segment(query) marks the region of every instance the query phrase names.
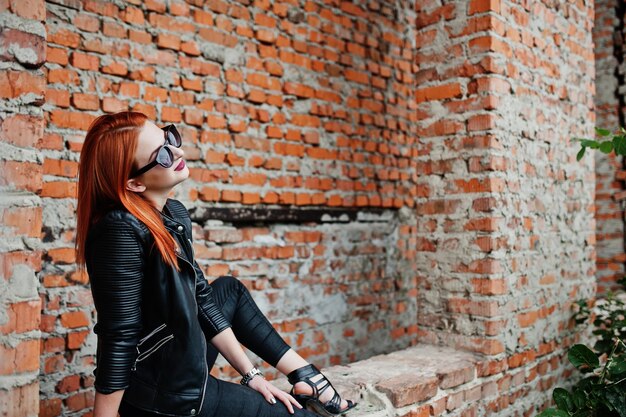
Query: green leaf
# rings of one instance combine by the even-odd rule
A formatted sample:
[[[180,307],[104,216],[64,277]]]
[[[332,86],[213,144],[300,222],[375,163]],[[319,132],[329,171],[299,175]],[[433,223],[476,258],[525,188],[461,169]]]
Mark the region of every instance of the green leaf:
[[[626,417],[626,391],[621,390],[617,387],[612,387],[616,389],[610,389],[606,390],[605,395],[606,399],[613,409],[617,411],[620,417]]]
[[[575,388],[572,396],[572,400],[574,404],[577,409],[581,409],[584,407],[586,400],[586,395],[583,389]]]
[[[550,408],[545,410],[536,417],[569,417],[569,415],[566,411],[554,409],[555,408]]]
[[[609,141],[605,141],[600,144],[600,151],[606,154],[607,154],[613,151],[613,142]]]
[[[553,398],[558,408],[558,409],[567,411],[571,412],[574,411],[574,405],[573,400],[569,392],[562,388],[555,388],[553,392]]]
[[[621,155],[626,155],[626,138],[623,136],[614,136],[613,139],[614,149],[616,154]]]
[[[582,366],[587,366],[593,369],[599,365],[599,360],[595,353],[586,346],[582,344],[576,344],[569,350],[568,355],[568,359],[574,366],[578,368]]]
[[[593,149],[599,148],[600,142],[597,142],[599,141],[583,138],[574,138],[574,140],[579,141],[582,147],[589,147]]]
[[[626,357],[619,357],[615,358],[615,356],[611,361],[607,368],[611,375],[618,375],[622,374],[626,372]]]
[[[608,136],[611,134],[611,131],[606,129],[596,127],[595,130],[598,135],[603,137]]]
[[[580,161],[583,157],[585,153],[586,147],[583,146],[577,154],[576,159],[578,161]]]

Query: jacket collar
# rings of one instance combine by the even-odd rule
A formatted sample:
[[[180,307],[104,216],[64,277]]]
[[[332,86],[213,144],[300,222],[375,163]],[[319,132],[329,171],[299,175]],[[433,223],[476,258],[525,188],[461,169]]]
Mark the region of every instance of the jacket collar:
[[[180,233],[184,230],[184,225],[182,221],[173,215],[173,210],[170,210],[169,205],[171,200],[169,198],[163,208],[161,212],[161,216],[163,220],[165,226],[173,231]],[[182,225],[183,229],[179,229]]]

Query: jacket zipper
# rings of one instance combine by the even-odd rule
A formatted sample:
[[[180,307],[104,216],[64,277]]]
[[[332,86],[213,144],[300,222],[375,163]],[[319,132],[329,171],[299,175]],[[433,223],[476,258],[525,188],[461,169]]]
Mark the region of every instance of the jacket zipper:
[[[205,375],[203,379],[203,389],[200,406],[196,413],[197,414],[201,413],[203,403],[205,398],[206,387],[208,375],[208,366],[206,362],[206,347],[204,339],[204,334],[202,338],[204,351],[203,353],[205,369]],[[194,267],[188,260],[177,254],[175,255],[186,263],[191,266],[191,267],[194,272],[194,299],[195,301],[195,296],[197,284],[197,275]],[[189,238],[186,239],[190,242],[192,254],[194,254],[193,247]],[[196,303],[196,311],[198,307]]]
[[[153,353],[160,347],[168,341],[174,338],[174,334],[171,334],[158,341],[156,344],[145,352],[142,353],[137,357],[136,362],[142,361],[148,357]]]
[[[136,345],[139,346],[142,344],[150,337],[165,327],[166,325],[164,322],[163,324],[159,326],[152,331],[147,335],[140,339],[138,344]]]
[[[166,326],[166,322],[159,326],[152,331],[147,335],[140,339],[136,347],[137,352],[137,356],[131,368],[131,371],[136,371],[136,363],[146,358],[140,356],[152,350],[156,347],[161,346],[158,344],[162,342],[169,337],[173,338],[173,335],[168,336],[160,341],[152,348],[142,354],[139,349],[139,345],[140,346],[148,339]]]

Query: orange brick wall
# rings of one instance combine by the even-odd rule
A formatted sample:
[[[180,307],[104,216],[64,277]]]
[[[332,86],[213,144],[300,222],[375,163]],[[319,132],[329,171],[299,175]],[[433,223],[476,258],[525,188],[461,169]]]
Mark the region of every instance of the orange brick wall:
[[[591,31],[594,6],[580,2],[548,6],[541,2],[486,1],[354,2],[259,2],[134,0],[124,3],[101,0],[0,1],[13,31],[2,32],[2,42],[17,45],[0,75],[5,109],[2,113],[2,187],[11,196],[1,210],[8,238],[2,254],[3,274],[10,290],[0,317],[3,355],[18,365],[1,371],[12,389],[0,391],[0,403],[14,408],[14,415],[87,416],[93,404],[94,312],[87,277],[76,273],[73,249],[77,161],[87,126],[98,114],[130,109],[142,111],[158,124],[176,123],[182,133],[192,176],[175,193],[194,213],[195,250],[209,280],[227,272],[239,277],[290,344],[309,360],[321,366],[342,364],[425,342],[481,353],[487,358],[476,378],[484,380],[487,393],[476,409],[485,415],[532,410],[549,398],[545,392],[569,377],[564,348],[582,337],[573,333],[569,309],[574,298],[595,294],[595,237],[592,159],[577,162],[568,138],[592,134],[594,73]],[[202,217],[204,207],[263,207],[351,209],[356,219],[298,223],[274,222],[241,225]],[[224,378],[235,377],[232,369],[221,359],[213,372]],[[38,346],[39,363],[32,358]]]
[[[623,202],[615,201],[616,194],[624,190],[624,183],[616,178],[616,173],[623,169],[623,158],[599,153],[595,156],[596,162],[596,202],[597,248],[597,270],[598,294],[604,294],[609,290],[617,288],[616,281],[625,275],[624,265],[626,258],[624,251],[624,217]],[[617,74],[623,66],[624,51],[614,40],[624,37],[622,22],[620,34],[620,20],[623,20],[623,11],[618,10],[622,1],[610,0],[595,1],[596,8],[594,33],[596,72],[596,93],[595,98],[597,122],[598,127],[614,129],[624,125],[624,111],[618,97],[624,97],[624,81]],[[620,55],[622,62],[617,61]]]
[[[417,343],[415,272],[411,261],[414,214],[417,147],[414,104],[414,12],[407,2],[404,9],[383,3],[366,8],[345,2],[335,6],[309,2],[303,8],[288,2],[260,2],[246,6],[232,2],[195,2],[131,1],[123,9],[108,1],[63,2],[47,3],[46,122],[43,155],[44,259],[40,277],[44,302],[42,309],[42,408],[51,415],[86,412],[93,403],[92,374],[95,337],[90,330],[97,319],[90,299],[87,276],[76,275],[72,248],[77,162],[85,130],[97,114],[131,109],[144,112],[158,124],[175,123],[181,131],[191,176],[175,193],[189,208],[242,206],[343,208],[364,213],[371,208],[382,210],[381,218],[311,224],[276,223],[239,226],[214,220],[198,221],[195,227],[195,250],[209,280],[227,272],[240,278],[284,337],[301,355],[320,366],[345,363]],[[237,373],[221,359],[212,373],[233,379]],[[409,209],[409,216],[398,215],[401,208]],[[275,374],[263,364],[268,376]]]
[[[4,67],[0,73],[0,134],[2,138],[0,154],[0,217],[1,221],[0,266],[1,282],[0,291],[0,410],[6,416],[36,416],[39,408],[39,368],[41,303],[36,276],[42,268],[40,237],[42,225],[42,202],[40,196],[43,174],[38,152],[45,124],[43,106],[45,99],[46,78],[42,68],[45,58],[45,6],[43,0],[0,2],[3,21],[0,35],[1,59]]]

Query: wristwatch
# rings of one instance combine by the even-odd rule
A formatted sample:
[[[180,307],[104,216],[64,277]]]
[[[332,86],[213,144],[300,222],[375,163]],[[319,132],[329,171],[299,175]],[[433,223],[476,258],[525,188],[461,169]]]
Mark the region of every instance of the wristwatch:
[[[258,368],[254,367],[251,370],[243,376],[240,382],[241,385],[248,385],[248,384],[254,377],[255,376],[260,375],[258,376],[263,376],[263,374]]]

